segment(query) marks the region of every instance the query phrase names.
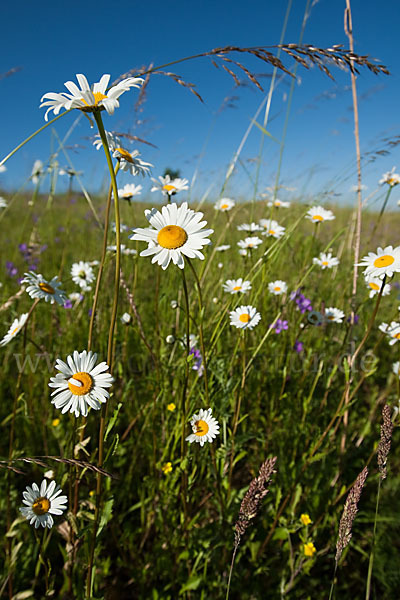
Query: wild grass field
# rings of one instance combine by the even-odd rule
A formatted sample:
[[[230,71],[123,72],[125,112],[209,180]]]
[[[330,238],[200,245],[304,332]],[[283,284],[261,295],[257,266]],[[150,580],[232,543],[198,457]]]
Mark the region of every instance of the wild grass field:
[[[397,598],[400,580],[398,495],[400,485],[398,435],[400,249],[397,245],[400,216],[397,212],[367,212],[290,194],[280,203],[276,191],[240,202],[228,194],[197,200],[182,179],[159,178],[153,204],[124,199],[117,182],[120,167],[147,176],[148,166],[104,130],[100,111],[116,109],[115,98],[100,81],[92,92],[82,87],[68,86],[72,97],[49,95],[50,108],[85,110],[95,120],[110,170],[110,192],[88,199],[76,185],[65,193],[44,189],[44,172],[34,173],[34,192],[9,195],[0,211],[1,332],[1,512],[3,573],[0,582],[0,596],[21,600],[25,598],[252,599]],[[382,184],[388,195],[400,180],[392,171]],[[136,84],[119,82],[120,95]]]

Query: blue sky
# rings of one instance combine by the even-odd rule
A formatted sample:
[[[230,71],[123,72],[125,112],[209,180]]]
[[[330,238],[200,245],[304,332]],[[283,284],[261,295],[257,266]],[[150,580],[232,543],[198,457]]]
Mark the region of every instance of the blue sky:
[[[228,0],[128,2],[119,4],[102,1],[58,3],[43,0],[40,5],[24,0],[18,4],[7,3],[4,7],[0,75],[19,67],[13,75],[0,79],[2,94],[0,157],[4,157],[17,144],[43,124],[44,110],[38,108],[41,96],[48,91],[62,92],[66,80],[75,80],[75,73],[84,73],[91,82],[98,81],[103,73],[110,73],[112,80],[131,69],[152,63],[158,65],[219,46],[231,44],[241,46],[271,45],[279,43],[287,2]],[[182,176],[191,180],[197,167],[199,172],[194,193],[196,197],[211,187],[210,200],[218,195],[227,167],[260,103],[268,92],[269,78],[262,78],[265,94],[252,87],[237,87],[226,73],[213,67],[208,59],[196,59],[169,68],[194,85],[205,101],[203,105],[189,92],[166,77],[153,75],[148,88],[147,99],[139,116],[134,112],[137,90],[122,95],[120,108],[113,117],[104,116],[105,127],[110,130],[128,132],[148,140],[158,148],[136,144],[144,159],[154,164],[153,175],[158,176],[167,166],[180,169]],[[297,72],[301,82],[296,84],[290,113],[280,181],[302,192],[315,195],[334,189],[338,201],[352,201],[351,186],[356,183],[350,76],[332,67],[334,82],[315,68],[309,71],[300,67]],[[362,153],[386,149],[386,139],[400,134],[399,99],[400,86],[397,42],[400,7],[397,1],[391,0],[379,11],[375,0],[353,1],[353,23],[356,52],[377,58],[390,69],[391,76],[376,76],[363,68],[357,81],[360,104],[360,132]],[[344,2],[321,0],[313,5],[302,41],[321,47],[348,43],[343,30]],[[83,181],[89,190],[99,190],[106,177],[104,157],[90,146],[93,133],[86,118],[81,118],[68,139],[69,155],[75,167],[84,172]],[[49,127],[8,161],[0,182],[7,190],[15,189],[26,181],[35,158],[47,162],[55,142]],[[249,197],[262,133],[254,127],[241,154],[242,164],[229,182],[226,194],[236,198]],[[273,96],[268,129],[275,138],[281,139],[290,83],[286,76],[277,87]],[[375,190],[382,173],[400,164],[399,147],[393,147],[389,156],[381,156],[363,167],[367,195]],[[260,177],[260,190],[274,183],[279,151],[277,143],[266,138]],[[306,0],[294,0],[285,37],[285,43],[298,42]],[[62,139],[80,113],[75,111],[54,125],[57,133]],[[272,68],[244,58],[245,65],[257,73],[272,73]],[[236,97],[231,107],[220,110],[227,97]],[[120,184],[132,181],[124,174]],[[280,197],[289,197],[293,192],[281,192]],[[400,198],[394,191],[392,205]],[[60,155],[59,163],[66,166],[66,160]]]

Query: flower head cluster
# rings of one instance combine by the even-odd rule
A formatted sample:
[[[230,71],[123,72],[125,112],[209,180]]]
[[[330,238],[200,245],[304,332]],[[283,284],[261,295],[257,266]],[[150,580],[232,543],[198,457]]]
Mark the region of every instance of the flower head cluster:
[[[224,291],[233,294],[239,293],[244,293],[248,292],[251,288],[251,283],[241,278],[235,280],[227,280],[222,286]]]
[[[83,291],[89,291],[91,288],[90,284],[94,281],[95,277],[93,269],[91,265],[87,262],[83,261],[79,261],[78,263],[73,263],[71,269],[71,274],[73,282],[81,287]]]
[[[325,312],[324,317],[325,322],[329,323],[331,322],[338,323],[342,323],[345,316],[344,312],[341,310],[334,307],[329,307],[325,309]]]
[[[325,209],[320,206],[310,208],[304,217],[317,224],[326,221],[335,219],[335,216],[332,211]]]
[[[170,175],[168,174],[164,176],[159,176],[158,180],[153,178],[152,179],[154,184],[150,191],[161,191],[163,195],[169,198],[174,195],[182,191],[190,189],[188,187],[189,182],[187,179],[177,178],[171,179]]]
[[[306,311],[312,311],[311,300],[307,298],[302,294],[300,290],[291,293],[290,298],[290,300],[294,300],[296,303],[298,308],[303,315]]]
[[[51,377],[49,387],[55,388],[51,395],[54,396],[52,403],[58,409],[62,409],[63,414],[67,412],[75,413],[76,418],[80,415],[87,417],[89,407],[95,410],[99,410],[102,403],[105,403],[109,397],[109,393],[106,388],[110,387],[115,379],[108,373],[109,366],[103,361],[96,366],[97,354],[86,350],[80,353],[76,351],[71,355],[67,357],[67,364],[58,358],[55,366],[60,372],[55,377]]]
[[[391,338],[389,342],[389,345],[393,345],[400,341],[400,323],[399,323],[395,321],[391,321],[390,325],[385,322],[381,323],[379,327],[380,330]]]
[[[277,281],[270,282],[268,285],[268,291],[274,295],[281,295],[286,293],[287,291],[287,285],[285,281],[279,280],[275,280]]]
[[[386,276],[391,278],[395,272],[400,272],[400,247],[393,248],[391,245],[384,248],[378,247],[377,253],[369,252],[367,256],[363,257],[361,262],[356,265],[366,267],[363,273],[365,277],[376,277],[382,279]]]
[[[7,332],[4,337],[0,342],[0,346],[3,346],[10,342],[21,330],[25,324],[29,313],[23,313],[20,317],[15,319]]]
[[[208,222],[202,221],[203,213],[190,210],[185,202],[179,207],[174,203],[163,207],[161,212],[155,209],[145,211],[145,215],[152,227],[146,228],[133,228],[134,234],[129,237],[133,240],[144,241],[148,243],[148,248],[141,252],[140,256],[153,256],[152,263],[156,262],[165,270],[171,261],[180,268],[184,268],[184,257],[204,259],[204,255],[199,251],[211,241],[206,237],[213,233],[212,229],[202,230]]]
[[[273,237],[278,239],[284,235],[285,231],[285,227],[280,226],[277,221],[270,219],[260,219],[260,225],[263,231],[263,235],[269,237]]]
[[[277,319],[277,320],[275,323],[270,325],[270,328],[273,328],[276,334],[278,334],[282,332],[283,330],[287,330],[288,328],[288,322],[287,320]]]
[[[130,203],[133,197],[136,196],[140,195],[142,190],[142,185],[128,184],[127,184],[123,187],[124,188],[118,189],[118,196],[123,199],[129,202]]]
[[[396,173],[395,172],[396,167],[393,167],[392,170],[383,174],[382,177],[378,183],[382,185],[386,183],[387,184],[391,187],[393,187],[399,184],[400,182],[400,175]]]
[[[319,257],[314,257],[313,259],[313,263],[320,266],[322,270],[333,267],[339,265],[339,260],[337,257],[333,257],[331,252],[327,253],[328,254],[321,252]]]
[[[212,443],[216,436],[220,433],[218,421],[212,416],[212,409],[208,408],[207,410],[200,409],[199,413],[193,415],[190,421],[193,433],[189,435],[186,439],[189,443],[196,442],[200,443],[202,447],[206,441]]]
[[[257,232],[262,230],[262,227],[258,224],[257,224],[253,222],[249,224],[245,223],[244,223],[236,227],[238,231],[242,231],[251,232],[249,233]]]
[[[48,112],[53,111],[55,115],[58,115],[61,109],[69,110],[75,108],[79,109],[85,112],[93,112],[96,110],[106,110],[109,115],[113,114],[115,110],[119,105],[118,98],[132,87],[139,88],[143,82],[143,79],[131,77],[120,81],[117,85],[113,86],[107,91],[110,78],[109,74],[103,75],[100,80],[91,87],[83,74],[77,74],[76,77],[80,87],[70,80],[64,84],[70,93],[63,92],[59,93],[48,92],[42,97],[40,108],[48,106],[45,115],[45,120],[48,121]]]
[[[23,502],[25,506],[19,509],[23,516],[33,524],[38,528],[39,526],[51,528],[54,523],[52,515],[61,515],[66,508],[67,500],[67,496],[63,495],[60,486],[58,486],[54,480],[49,483],[44,479],[39,488],[37,484],[33,482],[32,487],[27,486],[26,490],[23,493]]]
[[[382,280],[378,278],[372,277],[366,277],[365,281],[366,285],[369,290],[369,298],[373,298],[377,294],[378,294],[382,286]],[[382,291],[382,296],[386,296],[390,294],[391,289],[391,285],[385,284]]]
[[[133,176],[140,175],[145,176],[150,173],[150,169],[153,165],[139,158],[140,154],[138,150],[134,150],[131,152],[125,148],[120,138],[112,132],[106,131],[105,133],[109,150],[114,158],[117,158],[119,162],[119,167],[121,171],[130,172]],[[102,141],[100,135],[96,134],[93,144],[98,151],[102,146]],[[133,188],[141,188],[141,186],[133,186]],[[138,194],[136,193],[130,195],[132,196]],[[125,186],[125,188],[129,188],[129,186]]]
[[[282,201],[278,199],[273,200],[275,201],[268,201],[267,204],[268,207],[283,208],[289,208],[291,203],[287,201]]]
[[[60,283],[57,276],[53,277],[51,281],[47,281],[41,274],[37,274],[31,271],[31,272],[23,274],[26,276],[21,281],[29,286],[25,289],[31,298],[44,298],[46,302],[50,302],[52,304],[55,302],[63,306],[67,298],[66,293],[59,289]]]
[[[247,250],[251,250],[257,248],[261,243],[262,245],[262,241],[259,237],[255,236],[250,236],[252,237],[247,237],[243,240],[241,240],[236,244],[242,249]]]
[[[235,203],[232,199],[228,198],[222,198],[216,202],[214,206],[215,209],[220,211],[223,212],[227,212],[231,210],[235,205]]]
[[[248,305],[243,305],[230,312],[230,324],[237,328],[246,329],[252,329],[259,323],[261,319],[261,315],[257,311],[255,307]]]

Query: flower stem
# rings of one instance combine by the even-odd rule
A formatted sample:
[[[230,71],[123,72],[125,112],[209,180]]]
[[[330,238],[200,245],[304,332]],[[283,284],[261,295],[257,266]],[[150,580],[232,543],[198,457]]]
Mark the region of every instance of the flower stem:
[[[118,191],[115,173],[104,127],[102,120],[100,111],[94,111],[93,113],[102,142],[110,174],[112,188],[114,199],[116,231],[116,257],[115,270],[114,293],[113,303],[109,330],[107,356],[107,363],[112,373],[113,361],[113,340],[118,304],[120,276],[120,221]],[[102,485],[102,475],[99,471],[97,475],[96,496],[96,505],[93,526],[92,540],[89,559],[87,578],[87,594],[90,598],[92,595],[94,579],[93,575],[93,566],[97,534],[101,507]],[[102,467],[104,458],[104,441],[105,425],[107,413],[107,403],[102,405],[99,432],[98,467]]]

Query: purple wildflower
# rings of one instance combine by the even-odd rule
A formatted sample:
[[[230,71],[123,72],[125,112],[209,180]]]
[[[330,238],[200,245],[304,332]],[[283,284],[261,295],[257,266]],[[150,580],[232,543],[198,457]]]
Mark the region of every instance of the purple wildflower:
[[[357,324],[359,321],[359,316],[356,314],[354,314],[354,324]],[[347,322],[351,323],[351,317],[350,315],[347,319]]]
[[[63,305],[65,309],[71,309],[73,305],[72,301],[68,299],[68,300],[65,301],[64,305]]]
[[[192,370],[194,370],[198,372],[198,377],[202,376],[204,368],[203,365],[202,357],[200,351],[194,346],[190,348],[189,354],[194,356],[194,358]]]
[[[311,300],[307,298],[302,294],[300,290],[291,293],[290,296],[290,300],[295,300],[296,303],[298,308],[303,315],[306,311],[312,311]]]
[[[298,340],[296,340],[294,345],[293,348],[297,353],[301,353],[302,352],[304,348],[304,344]]]
[[[274,328],[276,334],[278,334],[282,332],[283,330],[287,330],[288,328],[288,321],[286,320],[277,319],[276,323],[275,324],[271,324],[270,327]]]
[[[7,261],[6,264],[6,268],[8,276],[13,277],[15,277],[18,273],[18,269],[17,269],[12,261]]]

